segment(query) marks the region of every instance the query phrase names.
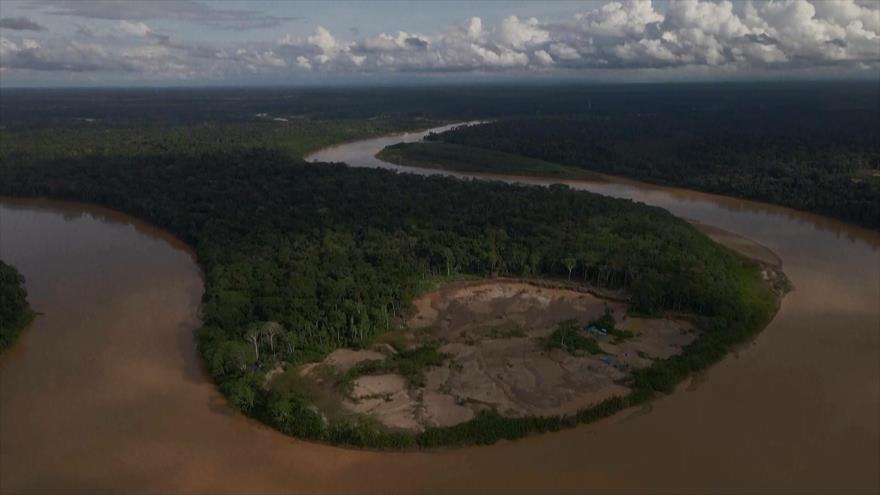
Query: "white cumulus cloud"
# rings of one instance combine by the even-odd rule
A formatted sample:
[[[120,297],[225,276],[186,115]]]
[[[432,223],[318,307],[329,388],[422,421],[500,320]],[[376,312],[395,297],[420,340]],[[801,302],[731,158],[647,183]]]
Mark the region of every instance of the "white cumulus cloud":
[[[5,29],[0,38],[0,66],[6,75],[13,71],[119,72],[154,78],[216,78],[260,74],[282,77],[299,72],[460,72],[599,71],[607,69],[680,69],[713,70],[725,73],[802,69],[861,72],[880,70],[880,5],[852,0],[785,0],[745,1],[675,0],[661,4],[645,0],[610,1],[557,21],[509,16],[493,23],[473,16],[434,32],[413,32],[402,25],[396,30],[360,37],[357,32],[335,33],[318,25],[310,35],[285,35],[275,42],[237,41],[223,46],[181,41],[172,33],[158,33],[143,21],[162,17],[161,3],[151,3],[149,12],[142,6],[138,16],[123,20],[124,8],[102,18],[118,19],[113,30],[83,27],[74,35],[64,36],[41,32],[36,40]],[[53,3],[53,8],[65,14],[74,9],[65,4]],[[90,16],[99,17],[98,3],[88,3]]]

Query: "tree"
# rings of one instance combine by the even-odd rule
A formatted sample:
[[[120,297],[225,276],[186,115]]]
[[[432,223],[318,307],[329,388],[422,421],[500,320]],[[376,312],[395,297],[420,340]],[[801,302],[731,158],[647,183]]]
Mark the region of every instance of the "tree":
[[[577,262],[576,258],[570,256],[563,259],[563,263],[567,269],[568,271],[568,280],[571,280],[571,276],[572,272],[575,267]]]
[[[447,276],[451,276],[452,272],[452,268],[454,261],[454,252],[448,247],[443,248],[443,255],[445,260]]]
[[[231,403],[240,410],[246,413],[252,412],[256,401],[256,393],[253,385],[248,377],[242,377],[225,384],[224,390]]]
[[[282,332],[280,336],[283,343],[286,344],[288,355],[292,356],[296,350],[296,344],[295,337],[293,332]]]
[[[245,338],[252,343],[254,347],[255,359],[259,362],[259,341],[261,333],[261,324],[251,324],[245,334]]]
[[[270,349],[273,354],[273,358],[275,355],[274,344],[274,340],[275,336],[279,335],[284,333],[284,329],[282,325],[273,321],[269,321],[262,324],[262,334],[269,339]]]

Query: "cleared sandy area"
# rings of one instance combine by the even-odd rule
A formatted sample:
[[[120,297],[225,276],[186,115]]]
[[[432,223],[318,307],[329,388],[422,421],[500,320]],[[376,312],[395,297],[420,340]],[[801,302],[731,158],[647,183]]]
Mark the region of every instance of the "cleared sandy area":
[[[495,279],[448,284],[413,301],[414,312],[406,320],[408,346],[435,345],[445,358],[440,366],[426,368],[424,386],[412,386],[401,375],[389,374],[367,375],[356,378],[345,391],[333,387],[344,412],[372,416],[389,427],[419,431],[429,426],[448,426],[470,420],[482,409],[493,409],[510,417],[571,414],[613,396],[628,394],[627,380],[633,370],[649,366],[653,359],[674,355],[698,336],[694,326],[684,319],[650,319],[626,317],[626,304],[579,290],[546,286],[543,282]],[[614,313],[618,329],[633,331],[634,337],[617,342],[612,336],[593,336],[603,351],[599,354],[574,355],[561,349],[545,350],[544,341],[561,321],[575,320],[583,326],[601,316],[607,307]],[[304,370],[306,376],[339,376],[359,362],[386,359],[389,353],[379,346],[372,350],[340,349],[331,354],[320,364]]]
[[[323,362],[325,364],[343,372],[347,371],[356,364],[363,361],[376,360],[384,359],[385,355],[375,350],[357,350],[345,348],[341,348],[334,351],[327,356]]]
[[[693,327],[685,321],[658,319],[627,318],[625,304],[606,300],[589,293],[569,289],[542,287],[528,282],[495,280],[450,285],[420,299],[432,302],[428,311],[418,310],[409,321],[431,328],[433,337],[444,343],[439,349],[450,356],[446,366],[431,371],[428,388],[431,392],[452,397],[455,403],[475,411],[489,407],[507,416],[570,414],[613,396],[626,394],[629,390],[623,383],[632,370],[650,365],[651,359],[675,354],[696,337]],[[614,312],[619,328],[637,333],[635,337],[615,345],[612,337],[595,337],[605,354],[576,356],[559,349],[546,351],[542,343],[558,322],[573,319],[584,325],[603,315],[606,305]],[[425,404],[427,419],[443,418],[442,405]],[[437,419],[436,424],[450,424]]]
[[[388,426],[402,429],[417,430],[421,429],[421,425],[418,420],[418,403],[408,389],[406,380],[402,376],[393,374],[363,376],[355,380],[351,392],[348,397],[344,398],[342,404],[345,408],[353,412],[373,416]]]

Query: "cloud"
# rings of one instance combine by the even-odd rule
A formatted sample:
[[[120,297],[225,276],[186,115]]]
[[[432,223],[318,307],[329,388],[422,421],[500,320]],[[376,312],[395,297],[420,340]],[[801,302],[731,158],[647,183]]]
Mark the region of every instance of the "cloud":
[[[659,23],[664,17],[655,11],[650,1],[630,0],[624,3],[618,2],[610,2],[597,9],[586,13],[582,13],[575,16],[575,25],[583,32],[594,36],[625,37],[638,36],[645,32],[647,26],[654,23]]]
[[[117,23],[117,30],[124,35],[128,35],[143,38],[155,40],[161,44],[168,44],[170,41],[170,36],[168,35],[157,33],[144,23],[142,22],[133,22],[124,20]]]
[[[353,45],[352,49],[359,53],[366,53],[389,52],[412,49],[425,49],[430,45],[428,41],[417,34],[410,34],[403,31],[399,31],[394,35],[383,33],[373,37],[368,37]]]
[[[195,0],[56,0],[33,0],[31,6],[55,15],[80,17],[93,19],[139,21],[162,19],[184,20],[222,29],[239,30],[260,29],[278,26],[287,21],[302,19],[298,17],[268,15],[256,10],[246,9],[217,8]]]
[[[550,40],[550,32],[542,28],[538,20],[534,17],[522,22],[515,16],[510,16],[503,19],[497,31],[497,38],[500,43],[511,47],[518,50],[524,50],[530,47],[540,45]]]
[[[0,29],[19,30],[46,31],[45,27],[25,17],[8,17],[6,18],[0,18]]]
[[[44,44],[32,39],[25,38],[16,42],[0,36],[0,57],[3,69],[23,69],[41,71],[63,71],[76,73],[110,69],[126,72],[136,70],[135,66],[131,65],[120,57],[113,57],[109,52],[99,45],[74,41],[64,44]]]
[[[547,52],[543,50],[539,50],[534,53],[534,57],[537,62],[542,65],[554,65],[554,60],[551,55]]]
[[[173,41],[170,36],[157,33],[143,22],[120,21],[112,29],[98,31],[82,26],[78,27],[76,36],[72,38],[50,38],[40,39],[0,37],[0,68],[7,74],[10,70],[52,72],[67,72],[72,74],[95,73],[112,73],[128,75],[134,78],[173,79],[187,79],[209,75],[222,75],[213,64],[222,57],[219,51],[196,44],[184,44]]]
[[[880,10],[848,0],[823,1],[819,9],[806,0],[777,0],[752,4],[726,1],[680,0],[666,4],[663,12],[657,11],[651,1],[630,0],[625,2],[609,2],[595,9],[575,15],[568,21],[552,23],[509,16],[493,26],[475,17],[438,33],[411,35],[402,30],[394,34],[384,33],[350,43],[340,41],[322,27],[317,30],[315,37],[283,45],[298,57],[306,57],[313,67],[328,70],[471,71],[545,70],[549,66],[573,70],[599,69],[699,67],[738,70],[839,66],[846,68],[877,68],[880,61]],[[333,41],[334,50],[330,52],[314,41],[319,38]],[[349,56],[352,52],[367,57],[353,68]],[[411,37],[419,43],[405,43]]]
[[[246,11],[213,8],[197,2],[166,3],[142,2],[126,13],[116,9],[120,2],[106,3],[98,14],[94,2],[86,0],[51,5],[54,13],[120,19],[110,33],[85,29],[71,39],[40,40],[37,48],[22,38],[6,37],[0,56],[1,69],[95,71],[132,73],[143,77],[220,79],[258,74],[280,78],[300,72],[339,73],[464,72],[576,72],[598,74],[607,70],[638,70],[728,74],[783,70],[832,70],[836,73],[862,73],[880,70],[880,6],[849,0],[832,1],[780,0],[753,2],[682,0],[671,2],[659,9],[649,0],[612,1],[557,22],[509,16],[491,24],[475,16],[433,32],[412,32],[404,29],[367,36],[346,30],[347,37],[320,26],[307,36],[288,34],[276,42],[240,42],[225,46],[180,41],[166,33],[158,33],[145,23],[152,18],[167,17],[171,8],[182,18],[204,12],[216,22],[231,22],[229,13]]]

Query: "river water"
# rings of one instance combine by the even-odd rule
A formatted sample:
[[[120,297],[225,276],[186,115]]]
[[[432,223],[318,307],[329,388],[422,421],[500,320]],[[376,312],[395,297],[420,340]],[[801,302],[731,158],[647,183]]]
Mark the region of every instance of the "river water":
[[[755,240],[776,252],[795,287],[768,328],[756,339],[677,392],[644,409],[626,411],[610,419],[571,430],[482,447],[424,453],[377,453],[338,448],[291,439],[231,411],[204,372],[193,340],[202,285],[199,269],[187,248],[166,233],[112,211],[74,203],[3,198],[0,202],[0,256],[25,274],[32,304],[42,315],[0,359],[0,493],[278,493],[303,492],[615,493],[708,492],[743,493],[879,493],[880,485],[880,234],[826,218],[763,204],[609,178],[608,182],[565,182],[572,186],[661,206],[678,215]],[[372,158],[384,145],[422,137],[411,134],[351,143],[317,152],[311,159],[396,168]],[[537,179],[491,177],[498,180],[544,183]]]

